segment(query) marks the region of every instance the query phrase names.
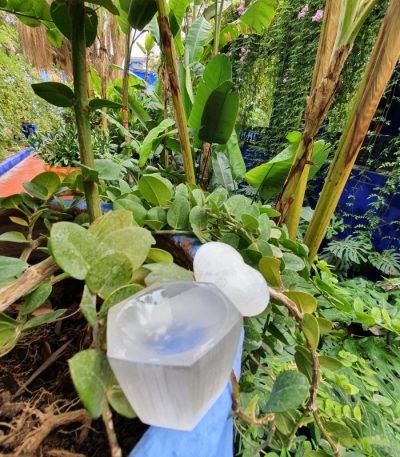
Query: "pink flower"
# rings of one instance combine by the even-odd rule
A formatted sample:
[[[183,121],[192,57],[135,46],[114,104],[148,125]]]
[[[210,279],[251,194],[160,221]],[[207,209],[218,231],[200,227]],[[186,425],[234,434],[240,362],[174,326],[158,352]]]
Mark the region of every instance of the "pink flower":
[[[324,11],[324,10],[319,9],[321,10],[317,10],[315,14],[312,18],[312,21],[315,22],[319,22],[323,19]]]
[[[290,79],[288,77],[284,77],[282,81],[285,85],[288,81]]]
[[[306,6],[305,4],[301,10],[300,10],[298,14],[297,19],[301,19],[301,18],[305,17],[305,16],[308,12],[309,11],[309,7],[307,3]]]
[[[246,48],[241,47],[243,48],[240,49],[241,53],[243,53],[247,52]]]
[[[239,61],[243,63],[245,61],[246,57],[245,55],[242,55],[239,60],[241,60]]]
[[[246,9],[245,6],[245,0],[241,0],[240,3],[239,7],[235,10],[236,12],[239,16],[243,15]]]

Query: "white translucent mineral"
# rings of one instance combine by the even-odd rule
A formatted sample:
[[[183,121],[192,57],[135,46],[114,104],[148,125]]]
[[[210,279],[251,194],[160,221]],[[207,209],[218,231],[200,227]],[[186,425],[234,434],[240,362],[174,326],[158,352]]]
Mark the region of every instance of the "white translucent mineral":
[[[263,312],[266,308],[269,302],[269,293],[268,286],[263,276],[255,269],[245,264],[240,254],[232,247],[224,243],[216,242],[209,242],[200,247],[194,258],[194,274],[197,281],[213,283],[229,298],[243,316],[255,316]]]
[[[192,430],[223,390],[228,382],[239,340],[242,322],[241,316],[229,299],[213,284],[180,281],[182,282],[165,282],[144,290],[111,308],[108,315],[107,336],[107,356],[116,377],[129,402],[141,420],[145,423],[162,427],[183,430]]]

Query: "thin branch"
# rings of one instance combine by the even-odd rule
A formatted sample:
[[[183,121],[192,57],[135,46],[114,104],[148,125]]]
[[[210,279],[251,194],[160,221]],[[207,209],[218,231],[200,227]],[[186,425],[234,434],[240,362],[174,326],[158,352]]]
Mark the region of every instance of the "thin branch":
[[[232,408],[235,415],[249,424],[258,426],[260,425],[264,425],[268,424],[276,418],[273,414],[268,414],[261,418],[253,418],[244,413],[240,408],[240,391],[238,382],[234,371],[231,372],[232,392]]]
[[[112,418],[112,414],[110,408],[106,399],[103,401],[102,417],[106,430],[111,453],[111,457],[122,457],[122,452],[117,440],[117,436],[116,435]]]
[[[45,279],[53,274],[59,268],[58,266],[51,257],[50,257],[35,265],[28,268],[23,275],[11,284],[1,289],[0,290],[0,312],[5,311],[10,306],[37,286]]]

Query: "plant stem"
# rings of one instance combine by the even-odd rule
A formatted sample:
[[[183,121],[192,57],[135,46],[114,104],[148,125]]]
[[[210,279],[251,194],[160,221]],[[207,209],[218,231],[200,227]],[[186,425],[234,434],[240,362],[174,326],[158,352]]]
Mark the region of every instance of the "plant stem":
[[[122,452],[117,440],[117,438],[114,427],[111,410],[106,399],[104,399],[103,404],[102,413],[102,417],[106,430],[111,453],[111,457],[122,457]]]
[[[330,221],[359,152],[379,103],[400,56],[400,2],[396,0],[391,0],[379,33],[361,84],[357,93],[335,156],[328,173],[325,183],[309,226],[306,233],[304,241],[310,249],[309,256],[309,262],[313,261],[324,237]]]
[[[129,129],[128,106],[129,86],[129,71],[131,51],[131,39],[132,29],[133,28],[129,27],[125,39],[125,57],[123,73],[122,98],[122,106],[121,110],[122,116],[122,123],[123,127],[127,130]],[[127,142],[129,141],[129,137],[125,137],[125,141]]]
[[[169,82],[169,86],[171,93],[175,111],[176,122],[178,130],[181,145],[183,162],[186,180],[189,183],[195,183],[195,177],[193,161],[188,129],[187,120],[182,100],[179,84],[177,59],[172,35],[170,27],[168,12],[168,8],[166,0],[156,0],[158,9],[158,20],[160,32],[160,38],[168,72]]]
[[[23,274],[23,275],[11,284],[5,287],[0,290],[0,312],[4,311],[19,299],[27,294],[31,291],[48,277],[60,268],[58,266],[51,257],[49,257],[41,262],[28,268]]]
[[[92,148],[89,115],[88,90],[86,72],[86,50],[85,27],[84,23],[85,15],[85,9],[83,0],[78,0],[70,3],[69,5],[72,22],[72,28],[73,32],[71,38],[72,58],[75,98],[74,104],[78,135],[81,164],[94,169],[94,158]],[[101,216],[100,201],[99,193],[97,183],[90,179],[85,178],[85,174],[83,170],[82,171],[84,192],[90,221],[93,222],[97,217]]]
[[[310,94],[308,98],[305,110],[305,124],[300,143],[296,153],[294,161],[277,202],[276,208],[282,215],[277,219],[280,225],[287,216],[287,221],[290,239],[295,239],[297,232],[312,159],[314,140],[331,107],[344,65],[351,51],[356,36],[377,0],[368,0],[363,5],[359,2],[339,2],[335,0],[327,0],[324,17],[324,22],[322,27]],[[344,25],[342,18],[347,15],[352,20]],[[355,14],[346,14],[350,12]]]

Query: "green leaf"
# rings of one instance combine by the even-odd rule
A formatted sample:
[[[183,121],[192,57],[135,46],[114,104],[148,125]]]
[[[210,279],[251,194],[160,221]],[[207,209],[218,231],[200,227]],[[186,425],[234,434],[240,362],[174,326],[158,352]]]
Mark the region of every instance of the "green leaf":
[[[118,199],[113,202],[113,210],[126,210],[132,212],[135,223],[131,225],[142,225],[146,219],[147,211],[142,204],[132,198],[134,195],[127,195],[126,198]]]
[[[0,281],[1,281],[21,276],[22,274],[29,266],[26,262],[20,259],[11,257],[0,256]]]
[[[317,319],[320,330],[321,335],[325,335],[330,333],[332,331],[333,325],[331,321],[327,319],[319,317],[317,317]]]
[[[203,51],[204,47],[208,42],[210,40],[212,27],[210,23],[202,16],[194,21],[191,26],[189,30],[186,38],[185,49],[185,63],[190,64],[199,59]]]
[[[256,0],[247,9],[240,19],[243,24],[247,25],[250,29],[256,33],[262,33],[265,28],[269,27],[275,14],[277,4],[277,0]]]
[[[98,18],[95,10],[91,8],[86,7],[85,10],[85,31],[86,43],[86,47],[90,47],[94,42],[97,36]]]
[[[15,216],[11,216],[9,217],[12,222],[18,225],[25,226],[23,227],[27,227],[29,226],[28,222],[24,219]]]
[[[46,29],[46,36],[48,40],[54,47],[59,48],[61,47],[62,43],[62,36],[59,30],[55,28]]]
[[[343,367],[344,365],[337,359],[329,356],[325,356],[324,355],[317,357],[319,358],[319,362],[321,367],[326,368],[332,371],[336,371]]]
[[[22,198],[20,194],[15,194],[1,199],[0,202],[2,208],[11,209],[18,209],[19,207],[22,202]]]
[[[124,417],[131,419],[135,418],[136,414],[130,405],[125,395],[122,390],[119,386],[113,386],[108,388],[106,392],[107,397],[108,401],[114,410],[119,414]]]
[[[143,30],[153,17],[157,11],[157,5],[155,0],[132,0],[130,6],[128,15],[128,19],[129,23],[133,29]]]
[[[317,319],[311,314],[306,313],[303,317],[302,326],[303,331],[312,349],[316,351],[319,343],[320,333]]]
[[[145,281],[146,286],[149,286],[165,281],[177,280],[182,281],[194,281],[193,273],[175,264],[167,263],[157,263],[155,264],[146,264],[145,267],[146,269],[150,270],[150,274],[146,276]]]
[[[9,231],[11,232],[6,232],[0,235],[0,241],[6,242],[21,243],[29,243],[29,242],[23,234],[23,233],[16,231]]]
[[[97,261],[99,254],[99,244],[96,238],[84,228],[76,224],[68,222],[61,222],[53,225],[50,234],[51,249],[53,257],[61,268],[72,277],[76,279],[84,280],[91,264]]]
[[[95,99],[90,100],[89,105],[90,110],[94,111],[94,110],[98,109],[107,108],[115,109],[119,109],[123,106],[119,103],[117,103],[110,100],[97,98],[93,98]]]
[[[74,94],[72,90],[67,86],[61,83],[53,82],[44,82],[42,83],[37,83],[30,85],[35,93],[35,94],[52,104],[59,107],[73,107]]]
[[[170,226],[175,229],[182,229],[187,228],[189,220],[190,204],[188,198],[181,195],[178,195],[173,201],[167,214],[167,221]]]
[[[264,277],[270,286],[275,287],[282,288],[282,282],[280,273],[280,269],[281,261],[273,257],[268,256],[264,256],[259,262],[259,269],[261,273]]]
[[[173,263],[174,259],[171,253],[162,249],[156,248],[151,248],[149,252],[148,256],[146,260],[147,263]]]
[[[70,40],[72,31],[72,21],[69,10],[64,0],[54,0],[50,6],[50,11],[52,19],[57,28],[61,31],[62,34]]]
[[[147,257],[151,247],[151,245],[155,243],[154,239],[151,234],[151,232],[144,228],[138,227],[129,227],[112,232],[102,238],[102,242],[100,248],[105,253],[107,250],[116,251],[126,254],[129,258],[132,264],[133,271],[139,268],[143,263]]]
[[[172,12],[174,16],[179,27],[181,26],[185,13],[187,9],[191,2],[191,0],[170,0],[168,4],[169,4],[170,11]]]
[[[114,210],[106,213],[102,216],[98,218],[91,224],[88,231],[101,241],[105,236],[114,232],[118,230],[130,227],[133,225],[133,216],[131,212],[127,210]]]
[[[92,294],[85,284],[80,305],[80,309],[82,314],[85,318],[89,325],[93,328],[95,325],[97,320],[96,301],[96,295]]]
[[[114,305],[119,303],[128,298],[132,296],[143,289],[143,286],[136,284],[130,284],[121,287],[117,289],[108,296],[104,301],[100,309],[99,313],[99,317],[105,317],[109,309]]]
[[[302,271],[305,267],[305,265],[304,260],[294,254],[290,253],[284,253],[282,259],[284,263],[285,269],[287,269],[295,271]]]
[[[210,241],[206,232],[208,225],[208,215],[205,209],[199,206],[194,206],[190,212],[189,217],[189,221],[193,231],[196,236],[200,241],[205,242]]]
[[[23,184],[25,190],[33,196],[39,199],[46,201],[52,197],[54,193],[58,190],[61,185],[61,181],[59,177],[56,173],[52,172],[44,172],[36,176],[29,182]]]
[[[86,284],[92,292],[98,294],[101,298],[105,299],[113,292],[119,288],[129,283],[133,272],[132,263],[128,255],[121,251],[109,251],[99,258],[97,262],[92,265],[89,269],[86,278]],[[118,232],[114,236],[119,236]]]
[[[304,313],[312,313],[316,311],[317,307],[317,301],[315,297],[307,293],[299,291],[290,291],[283,293],[298,305],[299,309]]]
[[[11,351],[17,343],[20,337],[21,333],[21,328],[18,321],[14,319],[3,313],[0,313],[0,357],[5,355]]]
[[[213,143],[226,144],[232,134],[235,124],[239,107],[239,96],[233,83],[229,81],[226,81],[210,93],[205,105],[201,121],[201,127],[199,133],[199,137],[203,142]]]
[[[98,419],[101,415],[103,402],[106,390],[110,383],[112,373],[105,354],[98,350],[94,349],[88,349],[75,354],[69,361],[69,368],[74,385],[83,404],[93,419]]]
[[[265,410],[272,413],[279,412],[284,412],[295,408],[301,405],[306,399],[309,393],[309,383],[307,379],[303,374],[296,371],[284,371],[278,375],[275,381],[268,401]]]
[[[235,129],[227,142],[224,146],[221,145],[216,148],[217,152],[218,150],[224,151],[228,158],[232,173],[233,177],[236,179],[242,179],[246,172],[246,166],[239,146],[239,142]]]
[[[336,422],[323,420],[324,427],[332,439],[334,441],[344,447],[348,448],[352,447],[353,443],[353,436],[351,430],[347,426],[340,424]]]
[[[119,11],[117,7],[115,6],[111,0],[91,0],[90,3],[95,4],[96,4],[105,8],[112,14],[115,15],[119,15]]]
[[[122,166],[117,163],[111,159],[95,159],[94,161],[95,169],[98,173],[98,178],[101,179],[110,181],[119,179],[123,170]]]
[[[31,330],[45,324],[49,324],[55,321],[62,315],[66,312],[66,309],[57,309],[57,310],[38,316],[33,318],[29,320],[23,325],[22,330],[22,331],[26,331]]]
[[[312,364],[312,359],[310,351],[306,348],[302,346],[297,346],[296,348],[295,357],[294,355],[296,365],[299,371],[305,375],[311,383],[313,371]]]
[[[211,59],[208,63],[203,74],[202,80],[199,84],[189,119],[189,125],[196,131],[200,130],[204,108],[209,97],[213,90],[219,87],[223,82],[232,80],[232,67],[228,56],[220,54]]]
[[[46,300],[48,299],[51,294],[52,290],[52,286],[47,283],[42,283],[32,292],[25,296],[23,305],[20,310],[21,315],[26,315],[30,314],[43,305]]]
[[[229,192],[233,192],[235,189],[235,184],[233,178],[229,161],[225,153],[219,151],[215,154],[212,155],[213,184],[215,183],[216,185],[221,186]]]
[[[150,154],[153,146],[153,142],[158,139],[163,132],[170,127],[175,124],[175,121],[171,119],[165,119],[148,133],[145,138],[139,150],[139,155],[140,157],[139,162],[139,166],[143,167],[147,161]]]
[[[163,206],[167,205],[170,201],[172,196],[172,184],[166,179],[157,174],[142,175],[144,176],[139,180],[138,187],[140,192],[145,199],[150,203],[157,206]]]

